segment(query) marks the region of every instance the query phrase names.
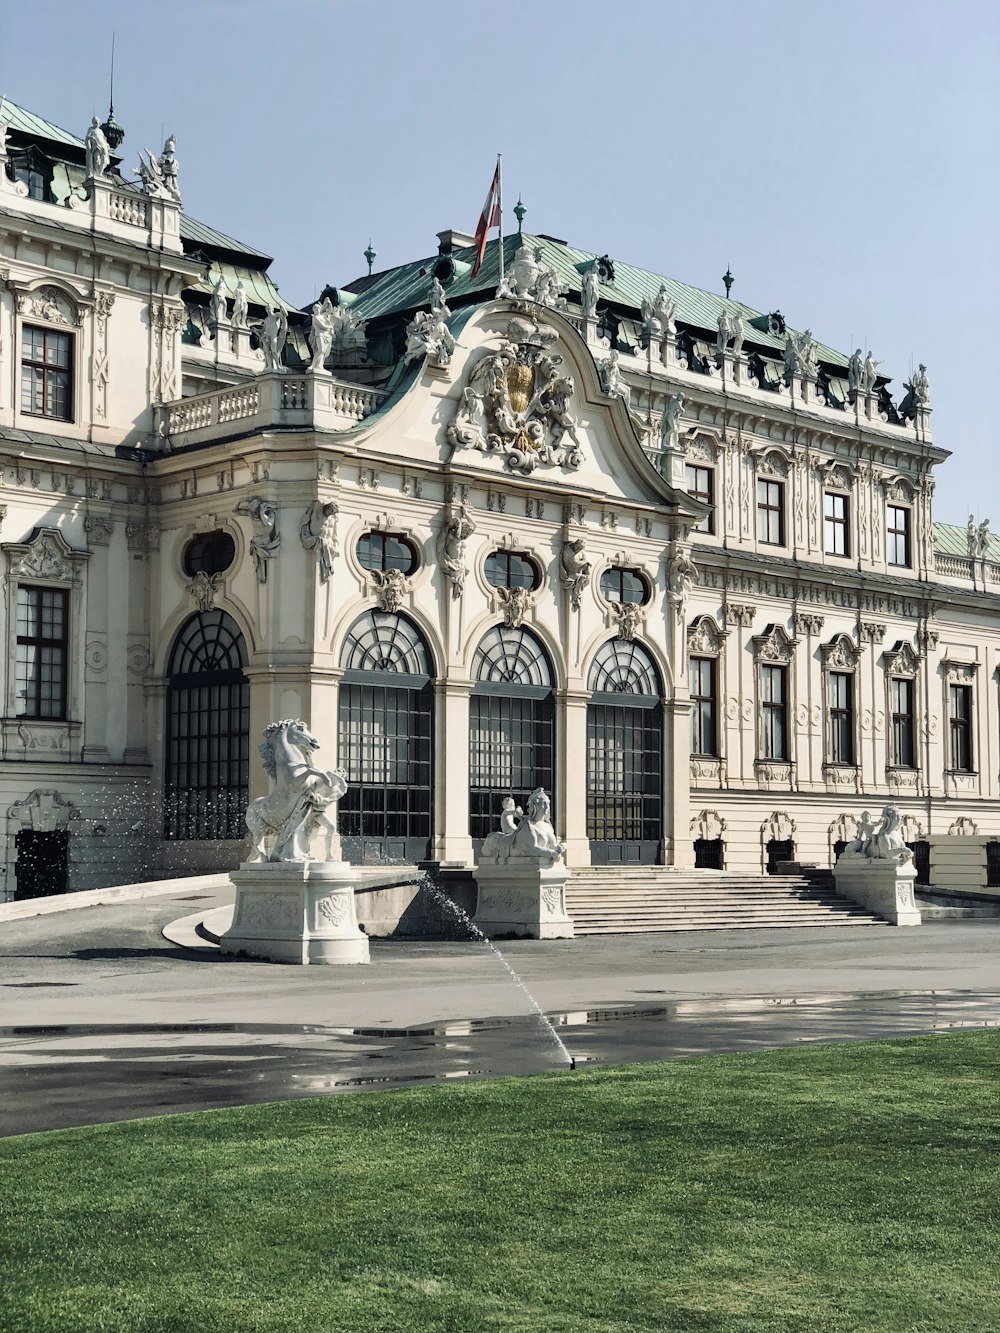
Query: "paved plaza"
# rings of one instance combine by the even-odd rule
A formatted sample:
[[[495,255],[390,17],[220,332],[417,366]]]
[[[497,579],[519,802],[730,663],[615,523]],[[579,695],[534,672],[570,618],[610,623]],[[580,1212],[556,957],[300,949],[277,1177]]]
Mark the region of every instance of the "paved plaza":
[[[887,927],[689,932],[551,941],[511,941],[500,945],[578,1064],[575,1074],[525,995],[486,946],[474,942],[373,940],[369,967],[298,967],[225,958],[195,930],[200,921],[218,919],[232,892],[180,885],[163,894],[0,923],[0,1135],[151,1115],[354,1090],[407,1087],[419,1082],[565,1070],[568,1078],[585,1077],[588,1066],[823,1041],[879,1037],[1000,1023],[1000,919],[931,923],[910,930]]]

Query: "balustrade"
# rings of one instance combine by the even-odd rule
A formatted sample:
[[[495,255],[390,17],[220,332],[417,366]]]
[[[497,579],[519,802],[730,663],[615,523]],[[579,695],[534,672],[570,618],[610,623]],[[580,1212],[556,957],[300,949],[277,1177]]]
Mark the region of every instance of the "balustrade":
[[[266,374],[241,385],[215,390],[173,403],[165,405],[167,430],[171,437],[205,431],[255,419],[264,424],[290,412],[306,414],[325,424],[336,426],[336,418],[349,422],[362,420],[376,410],[386,396],[382,392],[325,378],[278,374]]]
[[[136,226],[147,226],[147,201],[139,196],[111,190],[108,197],[108,207],[109,215],[113,220]]]

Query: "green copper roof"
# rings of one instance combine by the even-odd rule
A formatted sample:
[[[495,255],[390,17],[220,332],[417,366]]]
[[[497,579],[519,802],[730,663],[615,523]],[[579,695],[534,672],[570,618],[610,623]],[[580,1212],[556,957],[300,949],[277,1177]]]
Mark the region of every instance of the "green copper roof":
[[[614,259],[615,282],[599,284],[599,299],[638,315],[644,298],[654,298],[662,285],[676,305],[678,321],[708,331],[713,342],[717,334],[719,314],[724,310],[739,313],[747,326],[750,320],[766,313],[726,298]],[[349,284],[360,292],[354,308],[368,319],[428,304],[432,274],[441,257],[436,255]],[[521,242],[541,250],[542,262],[553,267],[564,285],[579,294],[582,271],[599,256],[550,238],[525,234],[521,239],[515,235],[504,237],[505,264],[509,266]],[[472,247],[454,250],[450,257],[455,262],[456,274],[450,282],[444,284],[447,297],[459,302],[474,295],[485,301],[495,291],[499,278],[497,241],[489,242],[482,267],[475,279],[470,276],[475,252]],[[746,327],[746,342],[780,353],[784,348],[784,339],[756,328]],[[847,367],[848,357],[818,342],[818,355],[823,362],[833,367]]]
[[[82,151],[85,147],[83,139],[64,130],[5,99],[1,114],[11,130],[20,132],[33,138],[40,138],[73,147]]]
[[[963,526],[939,522],[933,522],[935,552],[968,558],[968,528]],[[991,562],[1000,564],[1000,535],[989,533],[989,544],[986,558]]]
[[[182,212],[180,223],[180,233],[182,241],[190,243],[191,248],[196,248],[200,245],[226,250],[233,254],[266,261],[261,267],[266,268],[272,261],[272,257],[216,230]]]

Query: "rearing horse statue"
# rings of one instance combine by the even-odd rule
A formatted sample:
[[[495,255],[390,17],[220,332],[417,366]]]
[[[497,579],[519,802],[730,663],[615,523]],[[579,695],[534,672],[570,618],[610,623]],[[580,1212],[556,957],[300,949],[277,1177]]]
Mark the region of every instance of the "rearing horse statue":
[[[310,860],[309,841],[320,824],[326,825],[326,860],[332,860],[336,829],[336,803],[348,789],[345,770],[323,771],[311,765],[310,758],[319,745],[302,720],[286,719],[267,725],[259,749],[264,767],[275,786],[270,793],[251,802],[246,812],[246,823],[255,843],[250,861],[301,862]]]

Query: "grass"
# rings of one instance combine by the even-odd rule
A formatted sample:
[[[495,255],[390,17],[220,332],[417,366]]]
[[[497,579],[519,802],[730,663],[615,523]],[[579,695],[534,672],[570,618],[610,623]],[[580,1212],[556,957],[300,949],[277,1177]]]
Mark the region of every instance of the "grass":
[[[878,1043],[825,1046],[512,1080],[338,1097],[156,1119],[0,1141],[0,1331],[10,1333],[317,1333],[384,1330],[609,1333],[626,1330],[965,1333],[1000,1329],[999,1033],[972,1032]]]

